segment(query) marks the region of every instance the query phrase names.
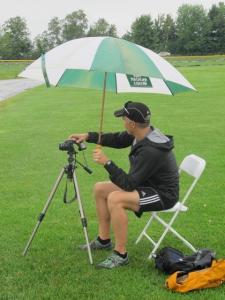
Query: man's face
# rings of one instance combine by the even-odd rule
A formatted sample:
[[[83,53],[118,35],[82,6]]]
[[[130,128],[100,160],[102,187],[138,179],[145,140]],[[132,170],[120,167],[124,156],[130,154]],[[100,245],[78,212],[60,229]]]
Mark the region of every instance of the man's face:
[[[135,126],[135,122],[131,120],[125,116],[122,117],[122,118],[124,122],[124,126],[126,130],[129,134],[133,134]]]

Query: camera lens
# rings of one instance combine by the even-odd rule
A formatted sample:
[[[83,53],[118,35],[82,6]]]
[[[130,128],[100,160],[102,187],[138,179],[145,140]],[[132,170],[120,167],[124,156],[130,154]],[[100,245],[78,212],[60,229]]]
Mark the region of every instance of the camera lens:
[[[69,151],[73,150],[73,146],[74,142],[71,140],[67,140],[63,143],[59,144],[59,150],[64,151]]]

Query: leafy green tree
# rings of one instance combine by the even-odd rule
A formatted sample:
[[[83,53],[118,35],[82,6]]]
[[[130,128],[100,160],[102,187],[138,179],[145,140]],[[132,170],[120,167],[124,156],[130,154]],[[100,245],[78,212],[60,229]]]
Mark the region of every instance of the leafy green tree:
[[[0,24],[0,59],[2,59],[2,47],[3,43],[2,38],[2,28]]]
[[[207,53],[207,48],[206,46],[207,42],[207,38],[209,31],[209,24],[206,12],[202,5],[190,5],[187,4],[180,6],[178,10],[178,14],[176,23],[177,45],[177,49],[179,53],[184,54],[202,54]]]
[[[132,35],[130,31],[127,31],[122,37],[122,39],[124,39],[128,41],[132,41]]]
[[[118,37],[117,33],[117,29],[115,24],[111,24],[108,30],[107,35],[110,36],[114,37]]]
[[[155,48],[154,46],[156,52],[163,51],[165,51],[162,48],[162,40],[163,28],[164,19],[164,15],[158,15],[157,19],[155,19],[153,24],[154,34],[154,42]]]
[[[167,14],[164,20],[162,29],[163,35],[162,39],[161,37],[162,43],[162,51],[164,51],[169,52],[174,54],[176,51],[176,27],[175,23],[173,19],[170,15]]]
[[[43,53],[45,53],[55,47],[61,44],[62,42],[62,22],[59,18],[55,17],[53,18],[52,18],[48,24],[48,30],[46,30],[41,34],[40,34],[36,37],[35,37],[33,45],[33,58],[37,58],[38,57]]]
[[[56,46],[61,44],[62,42],[62,21],[57,17],[53,17],[48,24],[48,33],[50,45],[49,46],[50,48],[54,48]]]
[[[209,40],[208,41],[209,52],[214,53],[224,53],[225,51],[225,4],[221,1],[217,7],[217,5],[213,5],[209,11],[208,15],[210,24]]]
[[[155,33],[152,19],[150,15],[142,15],[134,21],[131,26],[130,36],[132,42],[139,44],[145,47],[149,48],[153,50],[156,48],[155,45],[155,38],[154,33]]]
[[[154,28],[155,46],[155,50],[158,52],[170,52],[174,53],[176,48],[176,33],[175,35],[176,28],[175,23],[170,15],[159,15],[154,21]]]
[[[113,24],[110,25],[104,18],[100,18],[94,25],[90,26],[90,28],[87,34],[87,36],[110,36],[117,37],[117,30],[115,25]]]
[[[26,21],[22,18],[18,16],[16,17],[11,18],[4,23],[1,30],[0,42],[0,56],[4,59],[14,59],[29,58],[31,54],[32,43],[29,37],[29,32],[27,28]]]
[[[75,11],[68,15],[66,17],[63,21],[62,30],[62,36],[63,42],[71,40],[77,38],[83,37],[86,35],[86,31],[88,27],[88,20],[86,15],[83,10],[77,10],[79,11]]]
[[[51,49],[52,47],[52,45],[49,37],[49,33],[46,31],[43,32],[43,33],[37,36],[34,40],[33,51],[33,55],[31,56],[35,59],[38,58],[41,54],[45,53]]]

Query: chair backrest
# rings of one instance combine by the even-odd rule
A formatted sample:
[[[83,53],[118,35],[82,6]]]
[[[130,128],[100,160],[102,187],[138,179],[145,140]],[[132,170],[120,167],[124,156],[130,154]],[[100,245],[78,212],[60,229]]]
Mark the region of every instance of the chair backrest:
[[[181,163],[179,169],[179,173],[183,172],[182,171],[195,178],[184,196],[183,200],[179,202],[181,202],[183,205],[184,203],[192,191],[195,185],[202,174],[202,173],[204,170],[206,165],[206,161],[203,159],[197,156],[197,155],[192,154],[187,156],[186,156]]]
[[[205,160],[193,154],[186,156],[181,163],[179,169],[180,172],[183,171],[190,175],[196,178],[199,178],[201,175],[204,169],[206,164]]]

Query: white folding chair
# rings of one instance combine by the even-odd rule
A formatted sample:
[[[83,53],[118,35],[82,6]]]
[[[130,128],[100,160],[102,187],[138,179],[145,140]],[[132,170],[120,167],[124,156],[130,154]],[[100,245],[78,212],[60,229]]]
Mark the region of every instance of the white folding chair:
[[[192,154],[185,157],[180,165],[179,169],[179,173],[184,172],[189,175],[193,177],[193,181],[192,181],[183,198],[183,199],[176,203],[175,206],[170,209],[156,212],[150,212],[151,216],[149,220],[140,234],[136,241],[136,245],[140,241],[142,237],[146,237],[153,245],[153,249],[149,256],[150,260],[155,254],[161,243],[165,237],[168,232],[172,233],[178,238],[188,247],[193,251],[197,251],[196,250],[193,245],[189,242],[181,235],[174,229],[173,230],[172,225],[180,212],[185,212],[189,209],[184,204],[191,193],[193,189],[201,175],[204,169],[206,164],[205,160],[193,154]],[[147,232],[153,220],[158,221],[164,228],[164,230],[158,241],[154,241],[150,235]],[[166,213],[172,213],[172,217],[168,223],[163,219],[162,219],[161,215]]]

